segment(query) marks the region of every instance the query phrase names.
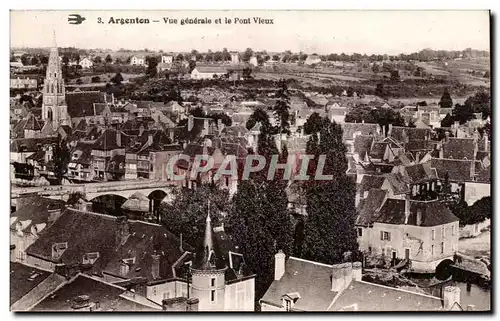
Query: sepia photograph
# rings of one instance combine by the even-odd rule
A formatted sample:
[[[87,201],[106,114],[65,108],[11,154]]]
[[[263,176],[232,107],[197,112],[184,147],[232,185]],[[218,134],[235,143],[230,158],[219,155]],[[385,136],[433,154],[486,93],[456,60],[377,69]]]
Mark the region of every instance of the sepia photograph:
[[[483,10],[10,10],[10,123],[10,312],[255,312],[433,312],[492,313],[492,284],[491,255],[492,101],[491,11]]]

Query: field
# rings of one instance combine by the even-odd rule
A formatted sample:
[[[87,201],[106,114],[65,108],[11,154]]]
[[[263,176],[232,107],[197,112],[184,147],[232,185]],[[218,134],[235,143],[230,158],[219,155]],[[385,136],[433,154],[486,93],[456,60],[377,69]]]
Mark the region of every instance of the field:
[[[459,251],[464,254],[472,257],[485,256],[490,256],[491,250],[490,244],[491,240],[491,231],[485,231],[478,236],[474,238],[465,238],[459,240]]]

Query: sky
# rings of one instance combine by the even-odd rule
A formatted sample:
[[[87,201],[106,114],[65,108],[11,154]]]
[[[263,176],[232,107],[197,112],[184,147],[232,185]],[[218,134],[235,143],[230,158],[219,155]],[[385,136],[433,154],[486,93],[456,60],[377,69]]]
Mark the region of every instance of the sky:
[[[53,33],[55,29],[58,47],[64,47],[116,49],[122,48],[134,50],[148,49],[181,52],[196,50],[200,51],[228,49],[242,51],[249,47],[256,51],[281,52],[287,50],[321,54],[334,53],[398,54],[415,52],[425,48],[449,50],[461,50],[469,48],[489,51],[490,37],[489,11],[294,11],[125,11],[11,11],[10,18],[11,47],[50,47],[53,42]],[[148,18],[151,24],[108,24],[111,18]],[[206,18],[212,19],[212,24],[180,24],[181,19]],[[81,25],[72,25],[67,22],[69,14],[79,14],[87,19]],[[254,18],[273,19],[273,24],[256,24]],[[177,24],[164,24],[163,18],[177,19]],[[232,24],[216,24],[215,20],[220,18],[222,22],[231,18]],[[250,24],[234,23],[237,17],[239,21],[250,20]],[[98,24],[98,17],[104,22]]]

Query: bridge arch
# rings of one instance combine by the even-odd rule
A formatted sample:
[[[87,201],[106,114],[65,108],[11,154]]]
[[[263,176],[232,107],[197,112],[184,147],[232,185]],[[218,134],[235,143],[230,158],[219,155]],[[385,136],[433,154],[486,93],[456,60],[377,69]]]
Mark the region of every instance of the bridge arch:
[[[127,199],[127,198],[121,195],[116,194],[112,193],[108,193],[94,197],[89,200],[92,204],[92,211],[94,212],[111,215],[116,216],[121,216],[122,212],[121,208]]]
[[[445,259],[442,261],[436,266],[435,275],[438,280],[447,280],[451,275],[452,277],[452,270],[451,266],[454,262],[450,259]]]

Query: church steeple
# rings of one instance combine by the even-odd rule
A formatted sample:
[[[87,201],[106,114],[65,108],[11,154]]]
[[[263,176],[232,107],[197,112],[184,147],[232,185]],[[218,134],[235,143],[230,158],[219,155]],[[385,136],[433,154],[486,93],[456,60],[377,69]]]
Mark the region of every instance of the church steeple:
[[[56,36],[54,30],[53,39],[53,44],[50,50],[49,59],[46,72],[46,76],[44,84],[43,93],[42,118],[46,122],[52,122],[54,129],[62,125],[69,125],[69,120],[65,98],[65,90],[64,81],[62,73],[61,62],[56,41]]]

